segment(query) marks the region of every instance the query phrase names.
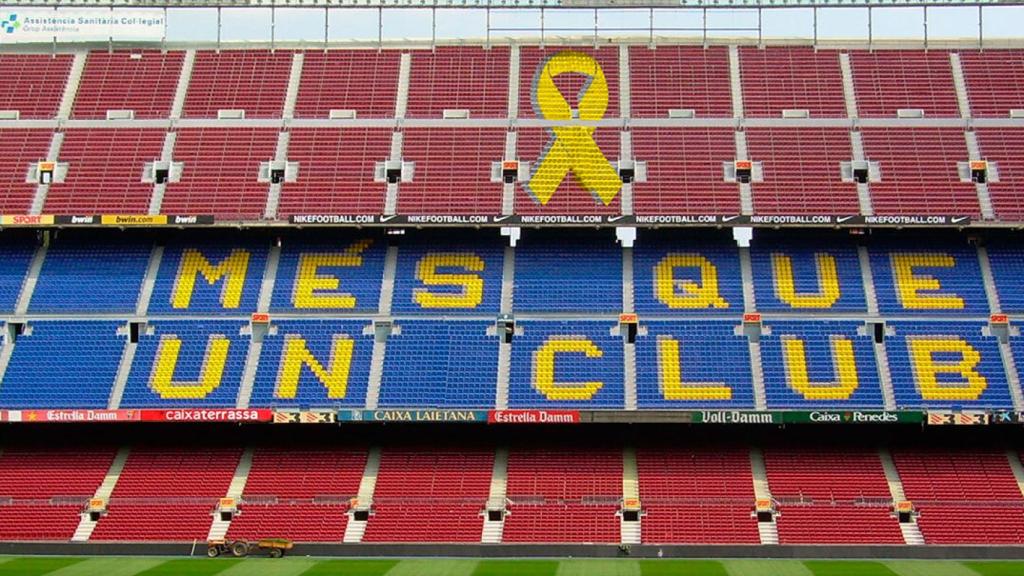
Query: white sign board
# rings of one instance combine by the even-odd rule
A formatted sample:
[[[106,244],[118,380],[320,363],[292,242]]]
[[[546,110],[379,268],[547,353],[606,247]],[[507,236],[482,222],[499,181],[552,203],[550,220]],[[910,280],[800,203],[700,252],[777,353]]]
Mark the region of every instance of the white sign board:
[[[162,10],[54,9],[24,9],[9,7],[0,10],[0,44],[42,42],[49,42],[56,38],[60,42],[120,40],[145,41],[159,41],[164,37],[166,22]]]

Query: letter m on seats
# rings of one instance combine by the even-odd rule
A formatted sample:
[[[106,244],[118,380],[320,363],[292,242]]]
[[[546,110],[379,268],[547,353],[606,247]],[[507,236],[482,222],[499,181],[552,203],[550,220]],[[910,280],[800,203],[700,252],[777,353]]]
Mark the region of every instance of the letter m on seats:
[[[239,307],[246,278],[250,255],[248,251],[236,248],[226,257],[214,264],[196,249],[186,249],[182,256],[171,297],[172,307],[176,309],[186,309],[190,306],[197,278],[202,277],[209,286],[222,282],[219,300],[223,308],[230,309]]]

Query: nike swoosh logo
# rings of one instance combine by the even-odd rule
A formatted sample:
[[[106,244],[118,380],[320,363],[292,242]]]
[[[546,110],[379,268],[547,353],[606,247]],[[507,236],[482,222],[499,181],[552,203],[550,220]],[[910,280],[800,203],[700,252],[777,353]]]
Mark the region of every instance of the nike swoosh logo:
[[[380,218],[380,222],[387,222],[395,218],[396,216],[394,215],[390,215],[392,216],[381,216]]]
[[[723,222],[729,222],[738,218],[740,217],[738,216],[723,216],[722,219]]]
[[[970,217],[952,217],[951,220],[952,223],[959,223],[970,219]]]
[[[609,216],[607,220],[609,222],[615,222],[620,220],[625,217],[620,215],[621,216]]]
[[[512,216],[498,216],[494,217],[494,222],[501,222],[506,220],[510,218]]]
[[[837,223],[843,223],[850,220],[855,217],[851,216],[841,216],[836,218]]]

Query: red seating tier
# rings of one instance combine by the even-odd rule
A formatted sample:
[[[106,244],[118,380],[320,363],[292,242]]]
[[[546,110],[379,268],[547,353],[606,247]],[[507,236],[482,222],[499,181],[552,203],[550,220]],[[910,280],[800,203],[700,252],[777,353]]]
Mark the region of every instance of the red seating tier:
[[[242,505],[240,514],[234,516],[228,531],[228,539],[256,539],[270,535],[289,539],[296,542],[342,542],[349,517],[347,503],[320,504],[308,502],[279,501],[271,504],[255,503],[246,503]]]
[[[274,496],[280,499],[291,498],[314,498],[318,496],[349,497],[356,495],[365,468],[366,454],[362,449],[355,450],[325,449],[321,450],[268,448],[255,450],[244,492],[246,496]]]
[[[281,116],[290,75],[293,53],[285,50],[270,51],[264,50],[228,50],[220,52],[208,51],[197,51],[184,108],[184,118],[216,118],[219,109],[245,109],[247,118],[272,118]]]
[[[0,540],[7,541],[69,541],[81,520],[83,505],[19,504],[2,504],[0,508]]]
[[[26,181],[30,166],[38,161],[46,160],[53,134],[50,130],[30,129],[0,129],[0,212],[7,214],[28,214],[38,184]]]
[[[0,59],[0,78],[5,79],[0,86],[0,110],[19,110],[21,119],[52,118],[56,116],[64,93],[73,59],[71,54],[47,55],[21,54],[1,54]]]
[[[637,450],[637,463],[640,499],[646,514],[642,519],[643,541],[649,543],[759,543],[756,519],[751,516],[755,501],[749,453],[747,449],[723,448],[712,450],[665,448],[647,448]]]
[[[919,513],[918,524],[927,544],[1024,544],[1024,501],[1005,452],[977,449],[967,451],[927,451],[893,450],[893,458],[900,475],[906,496]]]
[[[959,117],[960,113],[955,92],[949,54],[945,51],[901,50],[880,50],[870,51],[861,50],[850,52],[851,64],[859,117],[896,117],[898,109],[922,109],[927,117]]]
[[[275,155],[278,130],[271,128],[193,128],[178,130],[173,157],[175,161],[183,162],[184,166],[180,182],[168,183],[162,206],[162,212],[168,214],[213,214],[228,218],[259,219],[264,211],[270,184],[258,182],[260,162],[271,161]]]
[[[497,214],[501,213],[502,184],[490,181],[492,163],[503,161],[506,130],[499,128],[437,129],[408,129],[404,131],[403,160],[416,162],[413,181],[399,183],[398,212],[402,214]]]
[[[503,542],[620,542],[619,520],[616,513],[622,494],[622,450],[594,449],[565,449],[559,450],[511,449],[508,462],[507,496],[512,503],[505,521]]]
[[[73,118],[92,119],[104,119],[108,110],[133,109],[136,118],[165,118],[169,116],[180,74],[185,52],[162,52],[158,50],[109,51],[90,52],[80,81],[72,114]]]
[[[162,130],[120,129],[74,129],[66,131],[60,153],[60,160],[70,165],[64,182],[50,185],[43,213],[56,214],[89,214],[110,213],[147,214],[154,188],[153,183],[142,183],[143,164],[159,159],[166,133]]]
[[[885,544],[896,545],[905,543],[897,520],[888,506],[873,505],[869,506],[846,504],[828,505],[781,505],[776,520],[780,544]]]
[[[364,450],[259,449],[254,452],[252,464],[244,492],[241,513],[232,520],[228,534],[231,538],[258,538],[271,534],[297,541],[314,542],[342,541],[348,519],[348,500],[356,495],[365,468],[366,454]]]
[[[670,109],[692,109],[697,117],[733,117],[728,52],[726,47],[659,46],[653,49],[641,46],[631,46],[630,51],[630,87],[631,115],[636,118],[665,117]]]
[[[299,163],[298,181],[282,183],[278,214],[283,218],[293,214],[382,214],[387,186],[384,182],[374,182],[375,163],[389,159],[392,130],[373,128],[297,128],[290,131],[288,160]]]
[[[184,541],[206,538],[212,521],[211,514],[219,498],[225,495],[241,455],[241,450],[232,448],[208,448],[200,450],[141,448],[131,452],[112,494],[107,514],[99,521],[92,536],[92,540],[107,541],[140,540],[167,541]]]
[[[480,514],[488,497],[493,468],[493,451],[431,449],[423,450],[385,450],[382,454],[374,495],[374,512],[368,523],[363,540],[367,542],[449,541],[478,542],[481,536],[482,520]]]
[[[852,449],[835,450],[789,449],[770,448],[764,451],[765,466],[772,496],[777,499],[802,498],[816,501],[849,501],[855,499],[870,499],[891,500],[891,495],[879,455],[873,451],[860,451]]]
[[[581,186],[574,172],[570,171],[561,182],[557,189],[546,204],[542,204],[527,191],[523,182],[517,182],[515,197],[515,213],[534,215],[541,214],[575,215],[580,214],[621,214],[621,189],[607,205],[592,193]],[[531,162],[531,172],[535,170],[539,160],[555,136],[546,129],[522,128],[517,131],[517,154],[520,161]],[[620,131],[613,128],[597,128],[593,134],[593,138],[614,170],[620,151]]]
[[[437,47],[432,50],[416,50],[411,52],[411,65],[408,104],[406,116],[412,118],[441,118],[444,109],[465,109],[470,111],[471,118],[486,117],[506,117],[508,110],[509,49],[505,47],[494,47],[487,49],[481,47],[462,46],[458,47]]]
[[[589,47],[551,47],[544,49],[537,47],[524,47],[520,49],[519,92],[519,118],[537,118],[542,117],[535,109],[533,94],[535,77],[539,74],[545,61],[553,55],[566,51],[576,51],[593,57],[601,68],[608,84],[608,103],[604,118],[613,118],[619,116],[619,92],[618,47],[607,47],[600,49]],[[555,85],[572,108],[578,107],[580,93],[589,81],[589,76],[581,73],[566,73],[555,77]]]
[[[620,521],[616,514],[619,506],[603,504],[552,503],[543,505],[521,504],[511,504],[504,525],[503,542],[510,543],[542,542],[551,543],[620,543]]]
[[[958,505],[954,503],[916,506],[919,513],[917,523],[928,544],[947,545],[979,544],[992,545],[1024,545],[1024,505],[1011,506],[989,505]]]
[[[993,50],[987,49],[983,51],[969,50],[960,52],[961,65],[969,97],[971,113],[973,117],[995,117],[1008,118],[1010,109],[1024,109],[1024,50]]]
[[[58,450],[9,448],[0,453],[0,498],[9,497],[22,500],[47,499],[57,496],[92,497],[108,471],[115,454],[113,450],[88,449],[84,450]]]
[[[729,128],[634,128],[632,132],[632,148],[636,159],[647,163],[647,182],[633,182],[634,213],[641,215],[664,214],[738,214],[740,210],[739,185],[724,180],[723,163],[733,162],[736,156],[734,131]]]
[[[396,50],[330,50],[305,52],[301,79],[295,109],[295,118],[328,118],[331,109],[356,110],[358,118],[394,117],[401,52]]]
[[[739,50],[743,95],[744,115],[748,117],[780,117],[784,109],[807,109],[812,118],[825,117],[847,117],[838,52],[831,50],[820,50],[810,47],[773,47],[765,48],[743,47]]]
[[[989,180],[987,187],[997,220],[1019,221],[1024,218],[1024,195],[1019,194],[1024,182],[1024,130],[1009,128],[980,128],[975,131],[983,158],[995,163],[997,167],[999,182]]]
[[[905,214],[978,215],[980,211],[975,184],[960,182],[956,163],[969,160],[963,131],[957,128],[863,128],[862,133],[865,154],[868,160],[880,162],[881,182],[871,182],[869,186],[874,212],[880,215]]]
[[[749,158],[762,162],[764,182],[752,183],[755,214],[858,214],[860,211],[856,183],[841,181],[840,162],[853,160],[849,132],[841,128],[770,128],[766,129],[747,129],[746,134]]]
[[[641,521],[642,541],[646,544],[755,544],[760,543],[756,519],[751,516],[753,504],[686,503],[682,504],[665,503],[665,504],[643,504],[646,514]]]

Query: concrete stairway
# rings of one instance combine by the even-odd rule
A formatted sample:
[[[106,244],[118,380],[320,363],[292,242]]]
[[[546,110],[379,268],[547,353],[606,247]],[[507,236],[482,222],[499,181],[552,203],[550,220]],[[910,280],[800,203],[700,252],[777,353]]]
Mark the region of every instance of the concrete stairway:
[[[361,480],[357,496],[358,502],[357,509],[362,510],[367,510],[371,507],[380,464],[381,452],[380,447],[374,447],[369,450],[363,476]],[[367,520],[356,520],[353,512],[350,512],[350,516],[343,539],[344,543],[356,543],[361,542],[366,528]]]
[[[107,501],[110,497],[123,470],[125,464],[130,453],[130,449],[126,447],[121,447],[115,457],[107,473],[100,485],[97,489],[93,497]],[[82,514],[82,518],[71,539],[72,542],[85,542],[89,540],[98,522],[91,519],[89,513],[86,512]]]

